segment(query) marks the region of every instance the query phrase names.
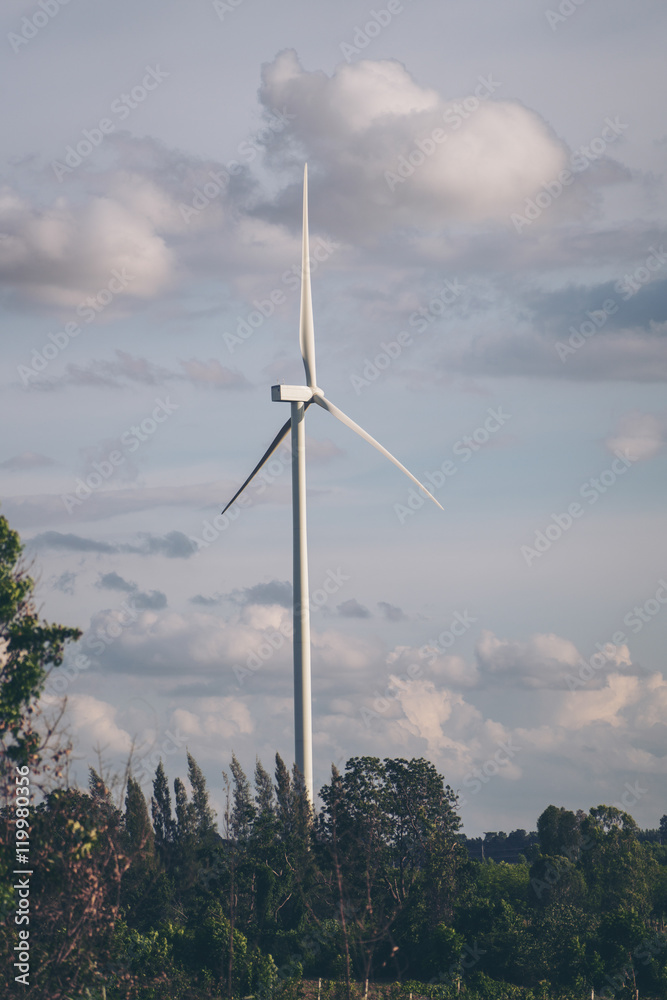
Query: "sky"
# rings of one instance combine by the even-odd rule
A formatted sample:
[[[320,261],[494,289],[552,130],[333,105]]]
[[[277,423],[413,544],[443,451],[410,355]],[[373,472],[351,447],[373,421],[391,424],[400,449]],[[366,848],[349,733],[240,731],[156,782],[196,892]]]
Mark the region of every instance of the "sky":
[[[308,162],[313,301],[319,384],[333,402],[390,450],[439,499],[441,511],[375,450],[316,406],[306,414],[315,787],[352,756],[426,757],[458,793],[464,833],[531,828],[549,803],[572,809],[614,804],[651,829],[667,811],[667,557],[665,548],[667,309],[665,5],[658,0],[414,0],[313,2],[128,0],[11,0],[0,11],[1,78],[0,283],[2,354],[0,510],[24,539],[42,616],[84,632],[47,684],[46,705],[65,697],[76,759],[71,776],[84,784],[89,763],[120,773],[128,757],[147,795],[160,757],[171,780],[186,773],[186,749],[202,766],[218,813],[224,808],[223,772],[234,752],[247,772],[293,756],[290,455],[283,447],[223,519],[219,514],[290,413],[270,400],[272,383],[305,383],[298,341],[302,177]]]

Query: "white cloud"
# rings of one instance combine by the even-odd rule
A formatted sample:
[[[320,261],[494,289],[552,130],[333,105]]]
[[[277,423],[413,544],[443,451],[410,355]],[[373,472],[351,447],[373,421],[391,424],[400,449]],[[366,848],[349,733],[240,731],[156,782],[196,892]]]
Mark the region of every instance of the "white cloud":
[[[623,415],[619,420],[615,432],[606,440],[606,446],[610,452],[623,454],[633,461],[639,461],[652,458],[661,450],[665,443],[667,426],[664,418],[653,414],[633,411]]]
[[[421,649],[407,646],[397,646],[387,656],[387,663],[395,673],[411,677],[433,676],[438,682],[450,688],[473,687],[478,683],[479,678],[477,664],[469,664],[462,656],[438,653],[434,647],[428,647],[428,656],[422,655]]]
[[[464,753],[463,745],[454,740],[444,732],[443,726],[449,720],[454,708],[459,710],[463,708],[463,697],[444,690],[438,690],[431,681],[417,680],[405,685],[393,675],[390,679],[397,689],[397,698],[406,718],[399,723],[406,727],[410,732],[426,741],[429,750],[454,750],[458,753]]]
[[[606,687],[595,690],[577,690],[568,694],[562,703],[560,710],[556,714],[557,723],[567,729],[581,730],[595,722],[602,722],[613,727],[625,727],[627,723],[622,714],[624,710],[638,701],[642,695],[642,684],[639,678],[612,674],[607,677]]]
[[[136,171],[121,170],[109,177],[108,192],[136,218],[142,218],[157,231],[164,233],[180,233],[186,228],[187,223],[179,209],[176,199],[172,196],[151,177]]]
[[[113,636],[118,629],[118,621],[122,627],[119,633],[100,656],[103,667],[119,672],[132,674],[138,671],[166,676],[181,675],[187,665],[188,673],[199,674],[222,668],[228,673],[234,663],[244,661],[259,642],[258,634],[252,629],[240,624],[228,624],[213,616],[198,613],[187,615],[167,611],[158,612],[148,610],[141,613],[132,622],[124,612],[104,611],[96,614],[90,626],[95,630]]]
[[[331,76],[303,70],[294,51],[289,49],[264,68],[260,97],[267,108],[284,107],[295,116],[288,132],[273,139],[276,155],[289,155],[297,163],[305,153],[315,167],[315,177],[326,174],[328,225],[347,225],[353,234],[366,224],[378,227],[425,224],[430,229],[456,219],[470,222],[507,221],[510,213],[521,209],[523,201],[566,166],[567,151],[540,116],[517,101],[471,98],[469,113],[460,114],[461,105],[417,84],[402,64],[393,60],[376,61],[366,60],[338,67]],[[404,179],[398,174],[401,157],[408,159],[413,154],[414,169],[403,167]],[[437,144],[432,139],[435,129],[441,129],[447,139]],[[397,174],[396,182],[388,183],[386,172]],[[428,152],[421,156],[418,142]],[[502,91],[493,81],[491,90]]]
[[[193,706],[194,710],[176,709],[173,713],[173,722],[184,734],[196,737],[221,737],[226,741],[232,740],[235,736],[252,734],[255,727],[247,704],[234,696],[227,697],[213,697],[205,699],[196,699]]]
[[[313,649],[322,666],[333,672],[332,676],[339,677],[341,672],[360,672],[366,670],[378,662],[378,646],[366,640],[346,635],[331,628],[320,633],[316,633],[311,636]]]
[[[258,604],[250,603],[242,609],[242,621],[252,629],[260,630],[267,629],[277,629],[288,624],[291,619],[291,611],[277,604]]]
[[[488,680],[498,679],[504,682],[510,681],[533,688],[565,688],[565,675],[571,674],[573,669],[584,661],[572,642],[552,634],[536,634],[525,642],[497,638],[492,632],[485,630],[476,646],[476,655],[480,669]]]
[[[79,306],[85,298],[109,287],[110,282],[123,283],[116,295],[148,299],[164,288],[172,276],[173,259],[172,254],[148,217],[131,210],[111,196],[90,197],[81,203],[70,202],[62,195],[49,207],[40,209],[6,186],[0,196],[0,227],[7,236],[0,243],[0,282],[12,287],[17,294],[49,304],[71,308]]]
[[[118,708],[91,695],[74,693],[68,696],[68,710],[74,730],[88,748],[98,747],[103,751],[127,755],[132,747],[132,738],[128,732],[117,724]]]
[[[187,378],[196,385],[223,388],[236,388],[248,384],[246,379],[238,372],[225,367],[216,359],[209,359],[206,363],[193,358],[187,361],[180,361],[181,365],[185,372]]]

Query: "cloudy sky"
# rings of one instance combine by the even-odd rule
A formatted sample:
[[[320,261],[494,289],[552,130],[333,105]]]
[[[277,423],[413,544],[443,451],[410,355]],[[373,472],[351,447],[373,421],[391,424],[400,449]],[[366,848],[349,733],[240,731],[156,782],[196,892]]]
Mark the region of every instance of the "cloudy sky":
[[[308,161],[318,382],[330,398],[427,483],[445,512],[418,495],[398,470],[323,411],[308,411],[308,481],[316,787],[351,755],[426,756],[461,793],[465,832],[528,827],[549,803],[585,809],[602,802],[626,807],[643,827],[655,827],[667,808],[667,563],[664,520],[667,352],[667,260],[664,95],[666,10],[661,0],[476,0],[393,0],[389,3],[236,0],[80,2],[10,0],[0,12],[4,42],[0,265],[3,359],[2,511],[27,542],[43,615],[84,630],[50,696],[66,693],[80,781],[98,746],[110,767],[120,768],[134,742],[135,768],[146,789],[160,754],[171,778],[184,774],[186,745],[204,768],[218,810],[222,803],[222,772],[233,750],[249,772],[257,755],[270,768],[276,751],[292,761],[291,536],[289,456],[279,451],[242,506],[217,516],[289,414],[269,397],[272,382],[303,382],[298,340],[301,182]]]

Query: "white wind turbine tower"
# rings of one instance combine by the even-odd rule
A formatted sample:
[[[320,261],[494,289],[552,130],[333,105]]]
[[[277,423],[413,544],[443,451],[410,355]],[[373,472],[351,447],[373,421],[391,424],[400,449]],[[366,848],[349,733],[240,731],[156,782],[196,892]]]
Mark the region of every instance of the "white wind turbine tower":
[[[305,410],[314,402],[326,410],[383,454],[417,485],[439,508],[444,509],[425,487],[384,447],[325,397],[316,380],[314,333],[310,274],[306,164],[304,171],[301,297],[300,320],[300,345],[305,371],[307,386],[277,385],[271,387],[272,401],[290,401],[291,416],[279,431],[258,463],[224,509],[223,513],[234,503],[291,429],[293,532],[293,636],[294,670],[295,761],[303,777],[309,800],[313,801],[310,629],[306,518],[305,449]]]

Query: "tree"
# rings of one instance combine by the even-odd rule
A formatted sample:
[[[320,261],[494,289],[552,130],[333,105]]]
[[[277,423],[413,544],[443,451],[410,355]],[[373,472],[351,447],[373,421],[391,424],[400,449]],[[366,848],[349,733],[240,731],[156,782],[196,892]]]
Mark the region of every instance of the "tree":
[[[660,840],[660,844],[667,844],[667,814],[661,817],[659,826]]]
[[[132,862],[122,878],[121,907],[128,926],[144,931],[159,923],[168,906],[169,891],[166,876],[156,856],[155,836],[150,822],[146,800],[139,783],[129,776],[126,789],[122,842],[125,852]]]
[[[192,800],[194,825],[198,839],[203,843],[209,841],[211,836],[215,831],[215,814],[209,804],[209,797],[204,776],[193,756],[187,751],[188,775],[193,792]]]
[[[293,826],[293,809],[291,780],[289,772],[278,752],[275,757],[276,765],[275,772],[276,790],[276,813],[280,838],[284,841],[288,839],[292,832]]]
[[[274,789],[270,776],[257,758],[255,772],[255,801],[257,809],[258,817],[271,817],[275,818],[275,798]]]
[[[342,778],[334,768],[331,783],[320,791],[324,805],[318,825],[318,840],[329,860],[330,890],[344,930],[345,946],[360,977],[370,979],[376,959],[384,967],[392,956],[406,954],[401,971],[407,971],[411,949],[421,954],[434,925],[451,917],[458,869],[464,859],[464,851],[455,839],[460,821],[454,809],[456,796],[428,760],[350,758]]]
[[[642,845],[637,837],[638,829],[636,822],[630,815],[612,806],[601,805],[591,809],[581,828],[587,850],[582,852],[582,864],[591,897],[591,901],[598,912],[604,913],[618,908],[635,910],[642,918],[647,918],[652,909],[653,888],[657,882],[658,865],[648,846]]]
[[[156,848],[163,863],[169,868],[172,854],[175,835],[175,824],[172,814],[171,798],[168,783],[161,759],[156,770],[153,786],[154,795],[151,800],[151,808]]]
[[[61,665],[66,644],[79,638],[82,633],[77,629],[47,623],[39,618],[34,603],[34,583],[22,560],[23,547],[18,534],[10,528],[6,518],[0,516],[0,868],[6,875],[14,866],[15,827],[10,820],[9,801],[17,779],[16,767],[22,769],[22,782],[29,775],[30,784],[26,788],[45,790],[62,777],[62,767],[69,749],[58,728],[64,705],[54,719],[47,719],[38,703],[50,670]],[[0,925],[0,955],[9,975],[12,968],[15,926],[3,921]],[[16,906],[12,880],[8,875],[0,887],[0,917],[4,918]],[[31,802],[26,807],[31,830],[34,823],[34,810]]]
[[[231,816],[231,833],[233,838],[238,845],[244,845],[249,841],[256,812],[253,800],[250,783],[235,755],[233,753],[230,765],[233,781],[233,806]]]
[[[65,646],[68,641],[77,640],[82,634],[79,629],[50,624],[39,619],[34,602],[34,583],[21,560],[23,548],[18,534],[10,528],[5,517],[0,516],[0,775],[6,777],[13,765],[30,765],[34,774],[53,731],[51,726],[40,732],[35,723],[38,700],[51,668],[61,666]],[[50,764],[58,766],[59,756],[57,751]]]
[[[537,826],[540,849],[543,855],[569,857],[572,861],[572,856],[578,852],[581,841],[580,822],[576,814],[570,811],[550,805],[543,812],[538,819]]]
[[[180,853],[189,852],[193,845],[195,829],[195,818],[193,805],[188,800],[187,790],[182,780],[178,776],[174,781],[175,811],[176,816],[175,841]]]
[[[155,839],[148,813],[146,799],[138,782],[130,776],[127,784],[125,800],[124,831],[125,831],[124,840],[127,847],[130,851],[137,852],[141,851],[145,856],[154,856],[155,850]]]
[[[115,809],[97,775],[91,774],[92,795],[72,789],[58,789],[48,794],[31,815],[31,867],[35,874],[30,880],[30,991],[21,988],[21,995],[59,1000],[82,993],[84,987],[93,985],[105,972],[111,953],[115,926],[120,914],[121,879],[130,862],[122,845],[122,815]],[[15,996],[11,954],[16,942],[13,927],[4,940],[3,968],[0,989],[3,996]],[[3,982],[5,975],[12,980]]]
[[[349,934],[346,917],[347,906],[339,845],[339,815],[343,805],[344,791],[341,775],[337,768],[332,763],[331,783],[320,791],[324,806],[320,818],[320,839],[327,843],[331,854],[337,907],[343,938],[345,962],[346,995],[349,1000],[351,993],[351,968]]]

